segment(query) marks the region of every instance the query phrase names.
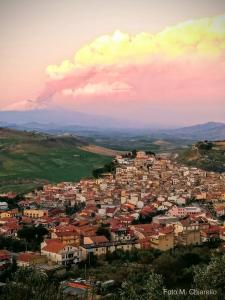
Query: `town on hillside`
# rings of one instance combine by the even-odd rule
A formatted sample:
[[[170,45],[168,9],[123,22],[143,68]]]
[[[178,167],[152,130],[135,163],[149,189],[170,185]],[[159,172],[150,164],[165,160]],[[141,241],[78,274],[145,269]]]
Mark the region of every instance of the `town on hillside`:
[[[202,245],[208,243],[217,243],[218,251],[225,252],[225,173],[208,172],[197,168],[184,166],[166,157],[139,151],[132,155],[117,155],[113,161],[114,170],[110,173],[103,173],[99,178],[83,179],[78,182],[66,182],[44,185],[42,189],[27,194],[16,203],[16,207],[10,209],[10,201],[16,196],[11,193],[0,195],[1,199],[9,199],[0,203],[0,238],[3,238],[25,243],[25,248],[18,253],[4,249],[0,250],[0,272],[4,271],[16,261],[18,267],[24,267],[31,266],[45,272],[63,272],[80,264],[88,264],[93,257],[98,258],[113,253],[118,250],[129,252],[138,249],[166,251],[181,246],[188,247],[194,245]],[[91,288],[92,283],[86,278],[64,282],[65,292],[78,294]]]

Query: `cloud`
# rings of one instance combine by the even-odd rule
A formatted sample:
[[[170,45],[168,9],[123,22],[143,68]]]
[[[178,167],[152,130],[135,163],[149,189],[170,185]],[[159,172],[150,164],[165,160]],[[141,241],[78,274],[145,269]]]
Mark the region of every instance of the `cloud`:
[[[122,64],[144,64],[153,61],[158,57],[170,60],[187,55],[202,56],[217,56],[224,52],[225,46],[225,15],[209,18],[205,18],[198,20],[188,21],[166,29],[156,35],[152,35],[148,33],[140,33],[136,35],[130,35],[117,30],[111,35],[104,35],[97,38],[92,42],[84,46],[75,53],[72,60],[65,59],[60,65],[50,65],[46,68],[46,72],[50,78],[57,79],[61,79],[68,74],[85,67],[96,66]]]
[[[46,69],[48,79],[43,90],[36,100],[18,103],[19,108],[30,109],[46,106],[49,101],[56,95],[60,97],[62,102],[67,98],[74,98],[77,103],[85,98],[101,102],[103,106],[106,98],[113,102],[117,99],[130,101],[137,104],[141,101],[151,103],[164,103],[169,100],[172,105],[187,101],[193,101],[193,105],[197,98],[199,102],[210,101],[218,101],[225,96],[225,15],[188,21],[166,29],[154,35],[147,33],[132,35],[116,30],[113,34],[100,36],[90,43],[77,50],[72,59],[65,59],[58,65],[49,65]]]
[[[19,101],[11,104],[7,106],[0,110],[5,111],[27,111],[31,110],[42,109],[46,108],[47,103],[41,102],[34,100],[26,100],[22,101]]]
[[[87,84],[83,87],[75,89],[66,89],[62,91],[63,94],[67,96],[71,96],[76,97],[76,96],[95,95],[102,95],[124,93],[129,92],[132,88],[132,87],[125,83],[121,82],[113,82],[112,84],[105,82],[107,83],[102,82],[104,83],[99,83],[93,84],[89,83]]]

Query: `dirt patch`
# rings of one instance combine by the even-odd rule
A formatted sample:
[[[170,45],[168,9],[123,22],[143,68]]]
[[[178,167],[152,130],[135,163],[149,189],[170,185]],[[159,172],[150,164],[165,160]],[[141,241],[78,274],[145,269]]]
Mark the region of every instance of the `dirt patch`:
[[[171,145],[171,143],[167,141],[161,140],[157,140],[152,143],[155,145],[162,146],[166,145],[164,146],[168,145]]]
[[[86,145],[88,146],[83,146],[79,147],[79,149],[89,152],[97,154],[106,155],[104,156],[109,156],[113,157],[120,154],[125,154],[126,152],[124,151],[114,150],[106,148],[100,146],[92,145]]]

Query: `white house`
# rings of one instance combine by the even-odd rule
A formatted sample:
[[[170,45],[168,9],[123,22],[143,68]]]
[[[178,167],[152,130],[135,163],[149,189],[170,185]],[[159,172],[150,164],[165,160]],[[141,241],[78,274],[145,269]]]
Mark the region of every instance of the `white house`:
[[[48,240],[46,240],[42,243],[41,244],[41,254],[47,256],[48,260],[56,263],[62,265],[66,266],[69,265],[74,264],[80,261],[80,252],[78,248],[72,245],[66,245],[64,244],[60,241],[52,239]]]
[[[8,210],[8,203],[6,202],[0,202],[0,210]]]

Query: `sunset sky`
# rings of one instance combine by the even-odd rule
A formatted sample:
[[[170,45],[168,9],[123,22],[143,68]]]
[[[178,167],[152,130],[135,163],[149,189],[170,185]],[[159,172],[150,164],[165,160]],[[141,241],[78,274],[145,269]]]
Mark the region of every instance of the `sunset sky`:
[[[0,57],[0,110],[22,110],[63,108],[93,114],[122,118],[146,125],[150,124],[169,125],[186,125],[210,121],[225,121],[225,0],[116,0],[112,1],[98,0],[41,0],[37,1],[23,0],[1,0],[0,5],[0,34],[1,38]]]

